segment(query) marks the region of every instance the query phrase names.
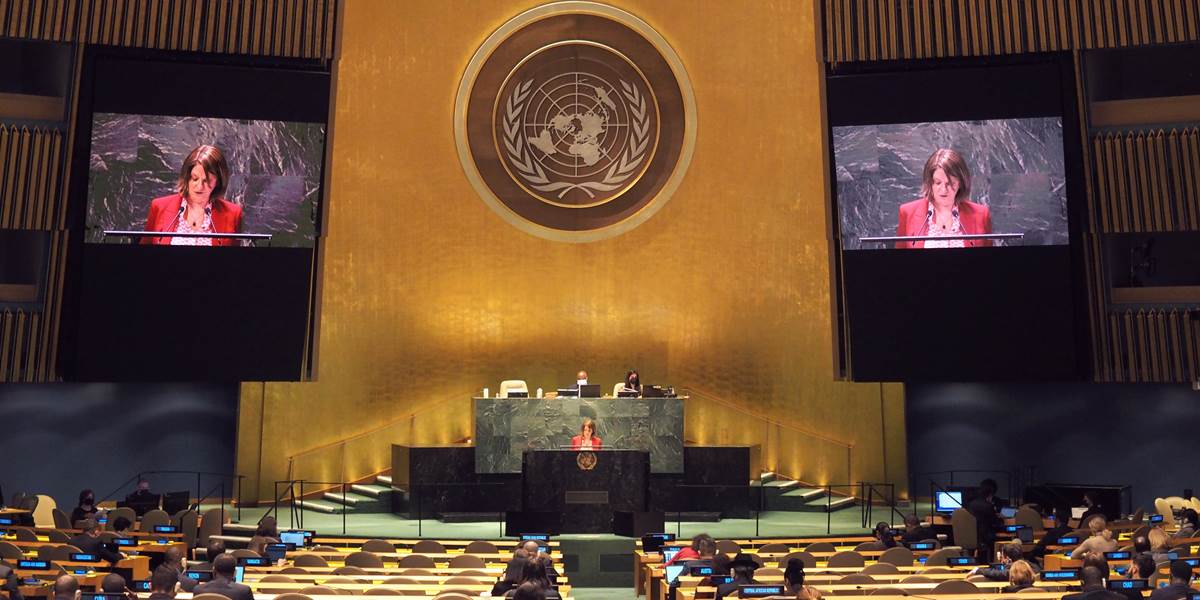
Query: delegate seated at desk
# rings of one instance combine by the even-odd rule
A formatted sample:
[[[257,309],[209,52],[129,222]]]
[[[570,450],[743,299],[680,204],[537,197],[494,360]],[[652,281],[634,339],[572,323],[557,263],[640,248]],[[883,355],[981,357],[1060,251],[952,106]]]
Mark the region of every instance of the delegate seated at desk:
[[[581,425],[580,434],[572,437],[571,443],[572,449],[576,451],[585,450],[598,450],[602,447],[602,439],[595,435],[595,423],[589,418],[585,418]]]
[[[636,370],[629,370],[624,381],[623,386],[620,391],[625,393],[636,392],[640,397],[642,390],[642,386],[640,383],[640,376]]]
[[[577,374],[577,381],[568,388],[567,389],[575,390],[579,390],[583,386],[588,385],[588,375],[586,371],[580,370]]]

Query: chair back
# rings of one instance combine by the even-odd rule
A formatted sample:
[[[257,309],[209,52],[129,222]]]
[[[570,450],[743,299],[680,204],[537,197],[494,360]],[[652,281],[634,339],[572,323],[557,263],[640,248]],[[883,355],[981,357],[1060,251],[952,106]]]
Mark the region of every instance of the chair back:
[[[863,556],[857,552],[853,551],[842,551],[830,557],[827,565],[832,568],[841,567],[862,567],[866,564]]]
[[[368,589],[362,594],[374,596],[377,595],[403,595],[400,590],[389,588],[376,587]]]
[[[486,568],[486,563],[482,557],[470,554],[461,554],[453,557],[449,562],[449,568]]]
[[[194,510],[186,509],[175,514],[171,520],[171,524],[177,526],[183,537],[183,541],[190,547],[196,546],[200,518],[198,513]]]
[[[33,519],[36,527],[51,528],[57,527],[54,516],[53,511],[57,510],[57,505],[55,500],[51,496],[40,494],[36,496],[37,500],[37,504],[33,514]]]
[[[57,507],[52,509],[52,513],[54,524],[54,528],[59,529],[71,529],[71,523],[67,514]]]
[[[210,509],[204,512],[200,522],[196,541],[198,546],[207,547],[210,536],[217,535],[221,535],[223,527],[222,517],[224,513],[223,509],[218,507]]]
[[[46,536],[50,542],[64,544],[70,542],[71,538],[67,533],[56,529],[46,531]]]
[[[338,576],[347,575],[364,575],[368,573],[364,568],[357,566],[345,565],[334,569],[333,574]]]
[[[310,596],[303,594],[292,592],[284,593],[276,595],[275,600],[313,600]]]
[[[156,526],[171,525],[171,519],[170,515],[161,509],[153,509],[146,512],[143,516],[139,527],[139,531],[146,532],[153,532]]]
[[[915,556],[911,550],[902,546],[898,546],[885,550],[879,557],[878,562],[889,564],[896,566],[911,566],[915,561]]]
[[[1023,526],[1028,528],[1032,531],[1043,531],[1044,527],[1042,518],[1039,512],[1027,506],[1023,506],[1017,510],[1014,518],[1015,524]]]
[[[395,545],[385,540],[379,539],[369,539],[361,545],[361,550],[366,552],[385,553],[392,553],[396,551]]]
[[[431,569],[436,567],[435,561],[431,557],[420,554],[410,554],[402,557],[399,561],[398,566],[402,568],[422,568]]]
[[[294,558],[293,562],[294,566],[303,567],[328,567],[328,563],[323,556],[315,554],[300,554]]]
[[[909,596],[908,592],[895,588],[878,588],[868,592],[868,596],[880,595],[881,596]]]
[[[442,582],[442,585],[476,585],[480,583],[477,579],[471,577],[459,576],[454,576],[448,578]]]
[[[419,581],[406,577],[392,577],[383,581],[383,584],[388,585],[416,585],[420,583]]]
[[[910,575],[900,580],[900,584],[913,584],[934,583],[934,579],[930,577],[922,575]]]
[[[445,547],[439,542],[435,540],[419,540],[413,545],[412,550],[413,553],[423,553],[438,554],[445,553]]]
[[[299,595],[312,596],[330,596],[339,594],[338,590],[325,586],[316,585],[303,588],[299,591]]]
[[[777,577],[781,578],[785,575],[783,569],[775,567],[763,567],[755,570],[755,578],[770,578]]]
[[[741,547],[735,542],[731,540],[720,540],[716,542],[716,548],[718,552],[727,554],[731,556],[734,556],[741,552]]]
[[[809,553],[828,552],[832,552],[836,551],[836,548],[832,542],[816,542],[808,545],[804,550]]]
[[[798,551],[796,552],[792,552],[783,557],[779,561],[778,566],[785,569],[790,559],[795,558],[799,559],[806,569],[816,568],[816,559],[810,552],[804,551]]]
[[[279,571],[279,574],[290,575],[306,575],[310,572],[302,567],[291,566],[283,568]]]
[[[200,593],[202,594],[197,594],[192,597],[192,600],[230,600],[225,596],[220,594],[212,593]]]
[[[963,580],[947,580],[936,585],[930,592],[931,595],[952,594],[979,594],[979,588],[973,583]]]
[[[925,562],[925,567],[948,566],[948,558],[961,556],[962,552],[960,547],[948,547],[937,550],[928,557]]]
[[[60,562],[66,562],[71,560],[71,554],[81,553],[82,550],[69,544],[63,544],[58,546],[54,547],[48,558],[53,561]]]
[[[866,575],[885,574],[892,574],[899,573],[899,569],[897,565],[891,563],[880,561],[867,566],[862,569],[861,573]]]
[[[39,541],[35,532],[31,529],[22,527],[11,530],[15,536],[16,541],[27,542],[35,542]]]
[[[951,516],[951,521],[953,536],[956,544],[968,550],[974,550],[978,545],[977,519],[971,513],[964,508],[961,507],[954,510]]]
[[[10,542],[4,541],[0,541],[0,559],[6,559],[19,560],[25,557],[20,548]]]
[[[875,583],[875,579],[869,575],[860,573],[855,574],[849,574],[835,581],[835,585],[867,585]]]
[[[865,541],[867,542],[862,542],[855,546],[854,550],[857,551],[871,550],[878,549],[879,543],[876,541]]]
[[[790,549],[785,543],[768,543],[761,546],[757,549],[758,554],[779,553],[787,553]]]
[[[505,380],[500,383],[499,393],[500,397],[508,398],[511,392],[524,392],[528,395],[528,386],[524,380]]]
[[[229,554],[235,558],[259,558],[260,554],[252,550],[242,548],[244,549],[236,549],[229,551]]]
[[[472,542],[465,547],[464,552],[468,554],[494,554],[499,553],[499,549],[493,543],[486,541],[478,540]]]
[[[137,523],[137,515],[133,508],[127,507],[119,507],[109,510],[107,513],[107,518],[108,522],[105,528],[111,530],[115,522],[118,518],[123,517],[129,521],[131,525]]]
[[[345,565],[350,566],[372,568],[379,568],[383,567],[383,560],[373,552],[359,551],[349,554],[345,559]]]

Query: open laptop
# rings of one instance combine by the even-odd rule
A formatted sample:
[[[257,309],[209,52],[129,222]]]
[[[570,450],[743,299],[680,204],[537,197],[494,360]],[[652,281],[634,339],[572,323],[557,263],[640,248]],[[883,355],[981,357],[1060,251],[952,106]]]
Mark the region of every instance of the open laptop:
[[[583,398],[599,398],[601,395],[601,386],[598,384],[588,384],[580,386],[579,396]]]
[[[664,574],[666,580],[668,584],[674,584],[683,572],[685,568],[683,565],[674,564],[665,567]]]

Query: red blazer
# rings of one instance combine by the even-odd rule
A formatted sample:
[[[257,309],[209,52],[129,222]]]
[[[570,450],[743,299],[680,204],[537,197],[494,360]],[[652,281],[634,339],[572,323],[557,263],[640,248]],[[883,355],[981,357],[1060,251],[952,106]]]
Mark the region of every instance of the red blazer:
[[[177,193],[154,199],[151,203],[144,231],[156,231],[173,232],[177,221],[182,200],[182,194]],[[215,233],[241,233],[243,212],[241,206],[220,198],[210,200],[212,207],[211,216]],[[146,237],[141,239],[141,244],[170,245],[171,237]],[[239,240],[227,239],[212,239],[213,246],[229,246],[238,245]]]
[[[989,208],[985,205],[972,202],[968,200],[958,202],[959,220],[964,234],[984,234],[992,232],[992,227]],[[922,235],[929,206],[927,199],[921,198],[916,200],[902,204],[899,209],[899,220],[896,236]],[[896,243],[896,248],[924,248],[924,241],[901,241]],[[992,246],[992,240],[963,240],[964,247]]]
[[[572,450],[581,450],[583,441],[581,435],[577,435],[572,437]],[[597,436],[593,435],[592,440],[592,449],[601,449],[602,440]]]

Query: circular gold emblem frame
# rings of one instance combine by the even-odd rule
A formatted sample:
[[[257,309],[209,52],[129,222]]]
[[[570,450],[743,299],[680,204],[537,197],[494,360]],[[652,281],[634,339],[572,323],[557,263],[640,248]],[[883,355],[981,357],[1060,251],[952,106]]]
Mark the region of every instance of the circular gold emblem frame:
[[[576,460],[578,468],[583,471],[588,471],[592,470],[597,466],[598,458],[595,453],[587,451],[582,451],[577,454],[577,458]]]
[[[681,60],[666,40],[646,22],[628,12],[597,2],[570,0],[535,7],[511,19],[489,36],[468,63],[457,92],[454,117],[454,132],[460,162],[471,185],[489,207],[511,225],[529,234],[555,241],[582,243],[603,240],[625,233],[646,221],[665,205],[681,183],[689,166],[694,150],[697,126],[696,105],[691,83]],[[553,228],[530,220],[507,206],[486,182],[475,160],[468,135],[468,111],[476,79],[495,50],[513,35],[533,23],[562,15],[590,15],[611,20],[634,31],[655,48],[669,67],[678,86],[683,108],[683,133],[678,157],[663,185],[633,213],[618,221],[595,228],[574,230]]]

